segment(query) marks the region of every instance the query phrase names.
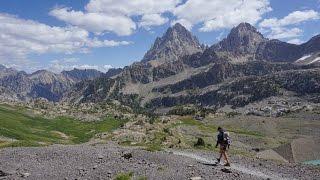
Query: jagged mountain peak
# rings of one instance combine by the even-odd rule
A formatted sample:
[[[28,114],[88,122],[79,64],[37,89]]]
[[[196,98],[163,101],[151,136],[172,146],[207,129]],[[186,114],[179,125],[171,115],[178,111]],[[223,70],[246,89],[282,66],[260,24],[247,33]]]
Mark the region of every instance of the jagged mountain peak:
[[[249,43],[254,41],[258,41],[260,42],[266,40],[264,37],[255,27],[248,23],[240,23],[239,25],[233,28],[228,36],[230,38],[242,39],[243,40],[248,42]]]
[[[56,74],[50,71],[46,70],[39,70],[27,76],[30,78],[30,79],[38,83],[47,84],[52,84],[58,81],[61,82],[66,82],[69,80],[65,78],[65,77],[60,74]]]
[[[267,40],[260,32],[259,33],[255,27],[248,23],[240,23],[239,25],[233,28],[230,32],[227,37],[213,47],[217,51],[229,52],[232,55],[237,57],[240,56],[247,55],[251,55],[255,53],[260,43],[267,41]]]
[[[187,37],[191,39],[193,39],[194,38],[192,34],[182,25],[180,23],[176,23],[175,25],[169,28],[168,29],[165,34],[164,37],[176,36]]]
[[[31,74],[31,76],[41,74],[48,74],[53,75],[54,73],[50,71],[46,70],[38,70],[34,72]]]
[[[185,27],[178,23],[171,27],[170,27],[162,37],[158,37],[150,50],[147,52],[142,60],[142,62],[146,62],[155,61],[158,63],[169,62],[175,61],[182,57],[186,55],[190,55],[195,53],[203,51],[203,48],[196,37],[191,34]]]
[[[237,26],[232,29],[231,32],[233,31],[240,32],[250,32],[248,31],[254,32],[260,34],[254,26],[253,26],[249,23],[244,22],[242,23],[241,23]]]
[[[10,75],[16,74],[19,72],[15,70],[16,69],[6,67],[6,66],[0,64],[0,78]]]
[[[182,29],[186,30],[186,29],[183,25],[179,23],[175,23],[172,27],[174,29]]]

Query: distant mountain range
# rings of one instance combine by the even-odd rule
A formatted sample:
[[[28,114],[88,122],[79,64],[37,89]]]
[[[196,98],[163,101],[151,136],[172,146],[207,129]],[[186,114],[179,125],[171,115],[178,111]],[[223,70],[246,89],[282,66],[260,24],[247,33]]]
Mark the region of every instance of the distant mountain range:
[[[107,74],[91,69],[75,69],[68,71],[64,71],[59,74],[54,73],[46,70],[40,70],[28,75],[25,71],[17,71],[17,70],[0,65],[0,89],[2,90],[1,95],[2,98],[25,100],[36,98],[44,98],[50,101],[59,101],[62,97],[65,92],[71,89],[72,86],[79,82],[84,81],[92,80],[102,76],[107,77]]]
[[[55,101],[61,100],[72,103],[91,102],[100,102],[110,100],[116,100],[134,107],[144,107],[150,110],[169,109],[178,105],[189,104],[204,106],[210,108],[220,108],[225,106],[242,107],[254,102],[257,102],[272,96],[283,96],[288,94],[314,102],[320,101],[320,72],[318,68],[320,61],[320,36],[315,36],[307,42],[300,45],[291,44],[277,40],[270,40],[266,38],[248,23],[242,23],[232,29],[229,35],[221,41],[209,47],[200,44],[197,38],[181,25],[177,24],[167,30],[163,37],[157,38],[151,48],[145,55],[141,61],[121,69],[113,69],[105,74],[92,70],[80,70],[66,71],[59,74],[55,74],[45,71],[40,71],[29,75],[23,72],[17,72],[12,69],[0,68],[0,87],[11,90],[20,97],[42,97]]]

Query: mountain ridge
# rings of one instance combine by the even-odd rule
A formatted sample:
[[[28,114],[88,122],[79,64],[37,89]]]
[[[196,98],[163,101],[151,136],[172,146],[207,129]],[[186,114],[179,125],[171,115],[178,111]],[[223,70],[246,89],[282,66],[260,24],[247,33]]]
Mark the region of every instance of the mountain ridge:
[[[296,64],[295,61],[304,55],[306,44],[309,44],[308,49],[318,42],[316,38],[301,45],[295,45],[277,40],[270,40],[266,38],[248,23],[242,23],[233,28],[228,36],[220,42],[193,54],[180,54],[180,58],[176,58],[177,56],[173,55],[171,60],[166,59],[164,62],[162,59],[147,61],[140,61],[124,68],[121,74],[110,80],[103,78],[97,79],[80,86],[81,92],[71,92],[67,95],[74,98],[66,99],[67,101],[80,103],[85,102],[97,102],[115,99],[123,103],[132,105],[136,107],[141,106],[151,110],[187,104],[203,104],[212,108],[220,108],[226,105],[231,105],[235,107],[240,107],[250,103],[262,100],[271,96],[281,96],[281,92],[289,92],[291,90],[284,80],[292,78],[302,72],[310,72],[311,76],[318,76],[312,71],[317,70],[315,66],[303,66],[303,64]],[[244,91],[230,90],[238,86],[240,87],[244,84],[251,88],[250,92]],[[153,49],[161,44],[161,38],[157,38],[152,51],[161,52],[162,48],[158,49]],[[317,88],[308,81],[301,81],[297,79],[297,82],[292,82],[304,86],[309,83],[310,87]],[[240,82],[234,82],[232,86],[219,87],[230,81],[233,81],[238,78]],[[167,40],[173,29],[169,28],[162,38]],[[256,81],[261,86],[249,86],[248,79]],[[262,78],[265,76],[274,77],[279,79],[280,82]],[[270,83],[270,85],[263,85],[262,79]],[[211,92],[211,96],[201,96],[201,93],[207,94]],[[281,74],[282,71],[294,72],[293,73]],[[218,90],[226,92],[219,95]],[[214,103],[205,103],[210,99]],[[273,88],[284,88],[280,91]],[[232,94],[226,95],[228,91]],[[158,60],[160,63],[153,63]],[[257,94],[252,94],[257,90]],[[192,35],[188,32],[190,38]],[[271,74],[280,74],[275,76]],[[310,77],[306,75],[303,77]]]
[[[312,65],[313,60],[303,61],[297,61],[309,53],[314,53],[313,57],[317,58],[318,49],[317,45],[320,41],[320,36],[316,36],[307,42],[300,45],[296,45],[276,40],[270,40],[266,38],[254,27],[247,23],[242,23],[232,29],[226,38],[210,47],[204,48],[194,36],[185,28],[181,25],[177,24],[167,30],[162,37],[157,38],[154,44],[141,61],[120,69],[115,69],[99,77],[81,79],[77,73],[73,79],[69,78],[72,83],[52,83],[64,90],[62,91],[57,90],[52,86],[41,84],[37,86],[27,86],[27,90],[37,87],[35,92],[40,92],[40,88],[44,92],[59,92],[51,96],[57,101],[72,103],[99,102],[114,100],[138,108],[145,108],[152,111],[158,108],[164,108],[187,104],[203,105],[213,109],[231,105],[236,108],[265,99],[271,96],[282,96],[281,93],[295,92],[300,98],[305,98],[301,91],[288,85],[286,81],[301,74],[306,78],[313,78],[315,85],[307,79],[303,81],[298,78],[292,82],[297,86],[301,86],[307,90],[307,86],[317,89],[316,83],[320,81],[317,77],[318,70],[316,64]],[[256,82],[261,86],[251,86],[248,80]],[[317,93],[308,91],[313,98],[317,99]],[[32,97],[42,96],[34,92]],[[250,92],[238,88],[249,88]],[[271,84],[265,86],[263,80]],[[67,84],[67,88],[62,88],[63,84]],[[206,103],[209,99],[214,103]],[[266,78],[277,78],[274,80]]]
[[[95,70],[76,70],[79,75],[81,73],[80,77],[76,77],[72,74],[75,70],[68,71],[64,71],[58,74],[47,70],[39,70],[29,74],[23,71],[19,71],[0,65],[0,87],[6,92],[10,91],[16,93],[10,95],[12,99],[23,100],[28,100],[36,98],[44,98],[50,101],[56,102],[60,100],[65,92],[69,90],[72,86],[78,82],[86,80],[90,80],[94,79],[103,75],[103,73]]]

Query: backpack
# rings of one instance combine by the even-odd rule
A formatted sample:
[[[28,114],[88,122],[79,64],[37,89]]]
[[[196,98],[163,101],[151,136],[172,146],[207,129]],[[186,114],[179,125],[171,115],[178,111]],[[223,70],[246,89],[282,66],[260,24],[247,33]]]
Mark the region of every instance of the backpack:
[[[231,142],[230,133],[228,132],[224,132],[223,135],[223,140],[225,143],[226,144],[229,146],[230,146],[232,141]]]

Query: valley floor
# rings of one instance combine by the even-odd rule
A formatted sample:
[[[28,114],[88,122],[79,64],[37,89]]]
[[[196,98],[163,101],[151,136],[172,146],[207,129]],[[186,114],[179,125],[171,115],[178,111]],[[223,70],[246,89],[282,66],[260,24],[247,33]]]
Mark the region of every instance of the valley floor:
[[[320,168],[315,166],[295,164],[277,163],[269,161],[237,156],[231,156],[232,164],[231,169],[231,173],[223,172],[224,167],[212,165],[217,154],[207,151],[198,151],[194,150],[189,152],[169,150],[165,151],[151,152],[132,147],[125,147],[116,145],[112,143],[91,145],[90,144],[74,145],[54,145],[46,147],[32,147],[10,148],[0,149],[0,179],[30,179],[34,180],[39,179],[112,179],[128,177],[132,176],[132,179],[150,179],[154,180],[161,179],[189,179],[199,177],[202,179],[265,179],[320,179]]]

